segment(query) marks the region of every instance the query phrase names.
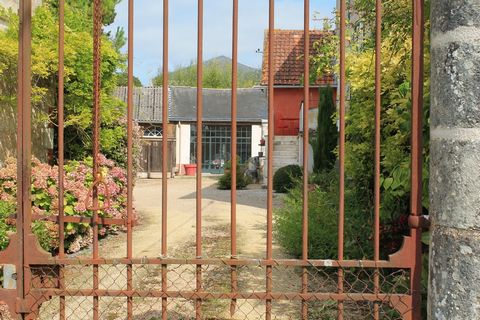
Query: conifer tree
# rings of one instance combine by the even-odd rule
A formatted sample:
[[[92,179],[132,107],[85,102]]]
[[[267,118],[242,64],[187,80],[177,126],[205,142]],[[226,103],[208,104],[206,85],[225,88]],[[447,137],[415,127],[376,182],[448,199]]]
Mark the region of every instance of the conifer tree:
[[[320,94],[317,122],[316,145],[314,149],[316,150],[314,160],[314,171],[319,172],[332,169],[335,163],[336,156],[334,152],[337,144],[337,129],[333,117],[336,110],[334,100],[333,89],[329,86],[319,88]]]

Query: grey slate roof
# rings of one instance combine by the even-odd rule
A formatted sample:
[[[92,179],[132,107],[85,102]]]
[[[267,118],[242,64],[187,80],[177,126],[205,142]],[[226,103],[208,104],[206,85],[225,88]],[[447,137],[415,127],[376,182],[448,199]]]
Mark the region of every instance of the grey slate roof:
[[[253,88],[243,89],[237,90],[237,114],[238,122],[259,122],[267,118],[267,96],[265,88]],[[137,122],[162,123],[162,87],[145,87],[143,88],[135,88],[134,93],[134,118]],[[191,122],[196,121],[196,99],[197,89],[189,87],[172,87],[169,87],[169,120],[175,122],[179,121],[186,122]],[[210,122],[229,122],[231,118],[231,89],[203,89],[203,121]],[[115,91],[115,95],[126,103],[127,99],[127,87],[118,87]]]

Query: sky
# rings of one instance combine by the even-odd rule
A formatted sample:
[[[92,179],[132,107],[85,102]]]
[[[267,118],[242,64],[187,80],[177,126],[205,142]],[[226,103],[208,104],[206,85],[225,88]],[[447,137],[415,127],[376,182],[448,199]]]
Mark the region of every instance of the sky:
[[[136,0],[134,11],[134,75],[139,77],[144,85],[149,85],[151,80],[157,73],[162,64],[162,47],[163,1]],[[187,65],[196,59],[197,35],[197,0],[170,0],[169,5],[169,69]],[[262,53],[256,51],[263,48],[264,31],[268,26],[268,0],[239,0],[239,62],[257,68],[261,68]],[[232,21],[232,1],[224,0],[204,0],[204,60],[221,55],[231,57]],[[303,0],[275,0],[275,29],[303,29]],[[320,29],[324,25],[320,18],[333,16],[336,0],[310,0],[311,15],[311,28]],[[128,21],[127,0],[123,0],[116,6],[117,16],[114,23],[105,29],[114,33],[118,26],[127,30]]]

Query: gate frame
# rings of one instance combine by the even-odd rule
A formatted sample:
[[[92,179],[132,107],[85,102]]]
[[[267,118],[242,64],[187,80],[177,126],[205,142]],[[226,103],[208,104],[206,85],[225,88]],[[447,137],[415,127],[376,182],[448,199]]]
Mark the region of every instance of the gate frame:
[[[196,318],[200,320],[202,299],[214,297],[231,300],[230,311],[234,313],[238,299],[260,299],[266,302],[265,318],[270,319],[272,302],[277,299],[298,300],[302,302],[302,319],[308,318],[308,301],[336,300],[338,304],[338,319],[343,319],[343,302],[347,300],[354,301],[372,301],[375,305],[375,315],[378,319],[378,303],[388,303],[395,309],[403,314],[404,319],[421,320],[421,300],[420,283],[422,262],[421,255],[421,230],[428,226],[428,220],[422,216],[422,164],[423,66],[424,33],[423,0],[412,0],[413,10],[412,124],[411,213],[409,220],[412,235],[405,237],[403,247],[388,260],[380,260],[376,246],[374,260],[343,260],[343,253],[345,122],[346,87],[345,66],[346,36],[346,0],[340,1],[340,171],[339,260],[309,260],[308,255],[308,177],[304,177],[303,241],[302,260],[274,260],[272,253],[272,196],[272,161],[268,161],[267,224],[267,238],[266,259],[241,259],[237,258],[236,237],[236,166],[232,166],[231,235],[231,257],[227,259],[202,259],[201,242],[201,165],[197,166],[196,259],[175,259],[167,257],[167,179],[162,179],[162,257],[151,259],[135,259],[132,254],[132,186],[133,54],[133,0],[129,0],[128,54],[128,190],[127,219],[102,219],[97,216],[96,187],[93,188],[93,206],[96,207],[93,218],[64,217],[61,204],[59,216],[50,218],[62,225],[67,222],[89,222],[94,228],[94,256],[90,259],[65,258],[63,251],[56,258],[41,249],[31,229],[32,220],[38,218],[32,214],[30,189],[31,165],[31,30],[32,5],[31,0],[20,0],[19,15],[20,19],[19,36],[17,159],[17,176],[18,182],[16,224],[18,232],[10,235],[10,243],[7,249],[0,254],[0,263],[16,265],[17,289],[0,289],[0,300],[9,306],[10,312],[20,319],[34,319],[41,304],[54,296],[60,297],[60,317],[65,317],[65,297],[71,294],[63,282],[63,270],[66,266],[80,264],[93,266],[94,278],[93,289],[77,290],[80,295],[93,297],[94,318],[98,320],[98,301],[101,296],[126,297],[128,307],[128,318],[132,316],[133,297],[142,296],[142,292],[134,290],[132,282],[132,269],[134,265],[141,264],[159,265],[162,269],[162,289],[149,294],[162,299],[162,319],[167,318],[167,298],[183,297],[195,302]],[[371,268],[375,270],[375,290],[379,290],[378,271],[382,268],[401,268],[411,270],[410,295],[373,293],[345,293],[343,286],[343,268]],[[98,223],[107,224],[121,224],[127,227],[127,253],[124,259],[104,259],[98,256]],[[225,265],[231,268],[231,293],[212,293],[202,291],[201,268],[206,265]],[[308,293],[308,267],[338,267],[338,293]],[[295,266],[303,268],[301,292],[295,293],[272,292],[272,270],[279,266]],[[168,291],[166,278],[168,265],[174,264],[196,266],[196,292]],[[257,293],[238,293],[237,266],[258,265],[265,267],[266,292]],[[99,290],[98,285],[98,266],[121,263],[127,267],[127,290]],[[236,157],[236,84],[238,53],[238,0],[233,0],[232,133],[232,163]],[[269,131],[268,155],[273,155],[273,53],[274,32],[269,32],[269,88],[268,105]],[[376,124],[380,119],[380,82],[381,2],[376,0],[377,49],[376,62]],[[59,75],[59,118],[63,114],[63,1],[60,0]],[[163,50],[164,92],[168,91],[168,0],[164,0]],[[202,159],[202,94],[202,77],[198,76],[197,115],[197,159]],[[375,237],[377,246],[379,238],[379,126],[376,126],[376,174]],[[198,75],[202,75],[203,46],[203,0],[198,0]],[[101,24],[94,24],[96,64],[95,87],[97,94],[100,87],[99,59]],[[305,52],[309,52],[309,0],[304,0],[305,8]],[[99,95],[94,98],[95,135],[98,139],[99,123]],[[274,0],[269,0],[269,30],[274,30]],[[36,270],[53,280],[53,286],[48,287],[36,278]],[[167,133],[168,117],[167,108],[163,108],[163,131]],[[95,18],[98,19],[101,0],[94,0]],[[305,60],[305,79],[309,78],[309,62],[307,53]],[[308,127],[308,104],[304,109],[304,127]],[[168,156],[164,142],[162,156],[165,164]],[[309,97],[309,83],[305,81],[305,97]],[[168,105],[168,95],[163,94],[163,105]],[[308,157],[304,157],[304,168],[308,168]],[[167,168],[163,165],[162,174],[167,177]],[[308,142],[308,130],[304,135],[304,141]],[[96,139],[94,150],[100,150]],[[63,160],[63,145],[60,154]],[[61,184],[60,193],[64,190]]]

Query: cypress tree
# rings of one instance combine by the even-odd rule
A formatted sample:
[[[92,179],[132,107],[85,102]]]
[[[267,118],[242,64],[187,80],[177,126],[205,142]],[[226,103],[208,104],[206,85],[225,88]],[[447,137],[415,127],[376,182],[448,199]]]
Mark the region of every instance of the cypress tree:
[[[334,99],[333,90],[330,86],[319,88],[319,96],[320,96],[318,109],[317,126],[316,139],[314,148],[315,152],[314,163],[314,172],[320,172],[332,169],[335,163],[336,157],[334,152],[337,145],[338,130],[333,117],[336,110]]]

